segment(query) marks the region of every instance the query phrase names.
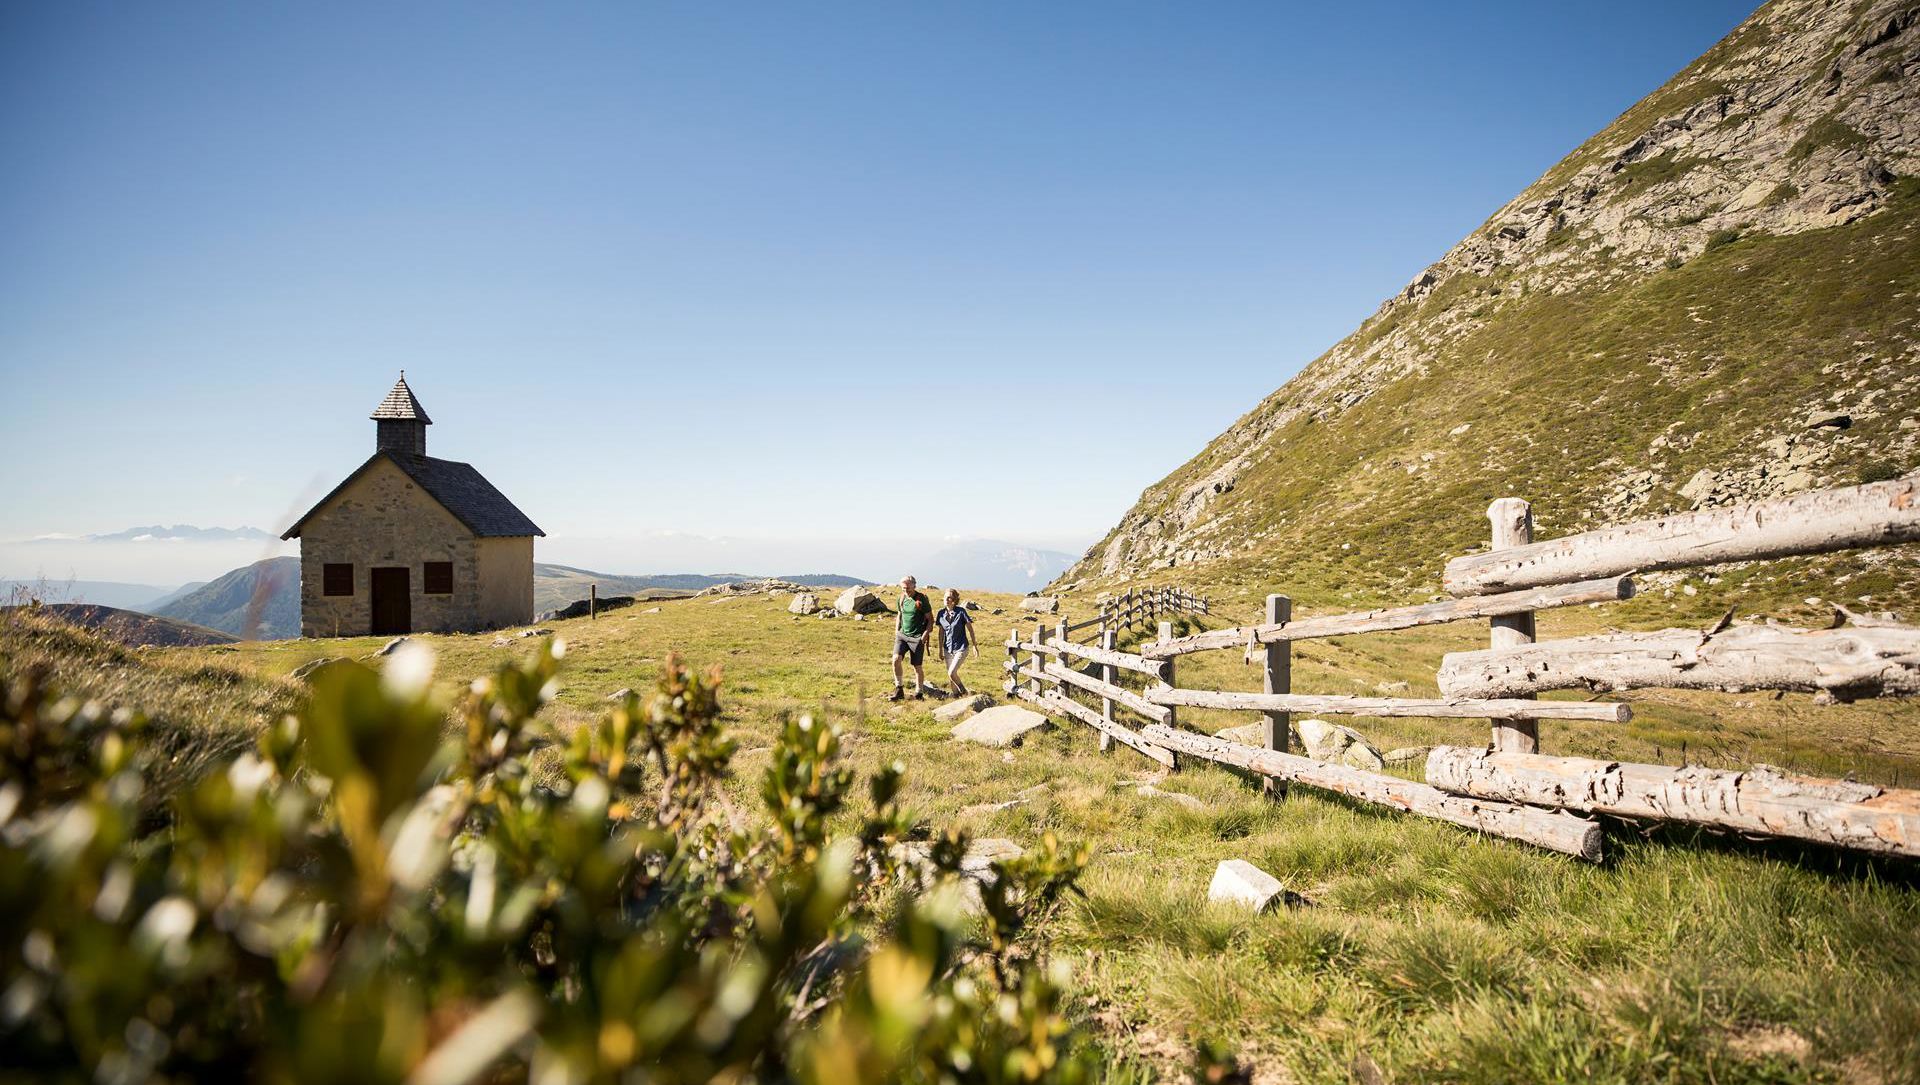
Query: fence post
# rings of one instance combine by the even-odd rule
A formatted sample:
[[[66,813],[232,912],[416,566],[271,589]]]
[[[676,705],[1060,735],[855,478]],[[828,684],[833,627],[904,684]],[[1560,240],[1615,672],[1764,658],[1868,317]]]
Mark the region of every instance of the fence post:
[[[1009,664],[1009,669],[1003,686],[1009,698],[1014,697],[1020,681],[1018,643],[1019,645],[1018,628],[1017,624],[1010,628],[1006,644]]]
[[[1264,691],[1270,693],[1291,693],[1291,640],[1279,640],[1266,644],[1263,684]],[[1268,749],[1283,752],[1290,751],[1290,712],[1265,712],[1264,733],[1265,745]],[[1291,598],[1281,594],[1269,594],[1266,599],[1265,622],[1270,625],[1291,621]],[[1269,776],[1263,776],[1263,790],[1270,796],[1281,797],[1286,794],[1285,781]]]
[[[1533,526],[1529,501],[1517,498],[1501,498],[1489,505],[1488,514],[1491,525],[1491,548],[1495,551],[1531,543]],[[1503,752],[1538,753],[1538,721],[1533,719],[1515,719],[1504,721],[1492,721],[1492,749]],[[1494,650],[1533,643],[1536,635],[1535,614],[1530,612],[1490,618],[1490,645]]]
[[[1115,633],[1103,626],[1099,645],[1104,649],[1112,650],[1115,645]],[[1114,741],[1110,734],[1103,731],[1099,737],[1099,751],[1106,754],[1112,750]],[[1110,698],[1102,697],[1101,702],[1102,717],[1111,723],[1113,719],[1113,702]],[[1114,666],[1102,664],[1102,679],[1109,683],[1115,683],[1116,673]]]
[[[1043,621],[1035,619],[1034,640],[1037,649],[1031,655],[1034,668],[1037,672],[1044,672],[1046,664],[1046,656],[1037,648],[1047,642],[1047,631]],[[1044,686],[1039,677],[1031,678],[1029,689],[1036,698],[1044,696]]]
[[[1158,623],[1159,642],[1164,643],[1173,639],[1173,629],[1171,621],[1162,621]],[[1167,685],[1176,685],[1175,673],[1175,659],[1169,658],[1166,662]],[[1176,726],[1175,710],[1170,706],[1167,711],[1166,726]]]
[[[597,616],[597,583],[590,583],[589,610],[589,616],[590,620],[594,620]]]

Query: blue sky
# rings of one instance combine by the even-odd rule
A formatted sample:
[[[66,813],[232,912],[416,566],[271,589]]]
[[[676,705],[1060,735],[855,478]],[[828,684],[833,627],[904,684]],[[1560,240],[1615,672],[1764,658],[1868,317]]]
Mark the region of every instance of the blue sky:
[[[430,451],[475,463],[549,532],[542,559],[587,552],[636,572],[656,559],[619,543],[664,531],[780,542],[831,557],[831,540],[991,536],[1075,550],[1101,535],[1139,494],[1337,339],[1512,194],[1735,26],[1746,3],[1384,4],[1331,5],[1126,3],[735,5],[5,5],[0,24],[0,385],[8,402],[0,540],[170,522],[282,526],[372,450],[370,411],[402,367],[435,419]],[[1057,453],[1075,470],[1035,467]]]

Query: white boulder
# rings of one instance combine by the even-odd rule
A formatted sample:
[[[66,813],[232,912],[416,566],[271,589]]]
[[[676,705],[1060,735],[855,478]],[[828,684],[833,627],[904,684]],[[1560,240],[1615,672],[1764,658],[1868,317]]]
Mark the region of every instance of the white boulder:
[[[1208,901],[1242,905],[1257,912],[1265,910],[1276,900],[1284,898],[1285,888],[1278,879],[1246,861],[1236,859],[1220,862],[1208,890]]]

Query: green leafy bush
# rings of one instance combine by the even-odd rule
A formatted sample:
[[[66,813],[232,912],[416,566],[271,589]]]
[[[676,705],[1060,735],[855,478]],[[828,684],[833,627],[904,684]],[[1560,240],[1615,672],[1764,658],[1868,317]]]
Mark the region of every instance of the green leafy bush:
[[[556,690],[559,644],[524,664],[503,666],[450,706],[430,691],[431,656],[399,654],[379,673],[350,662],[322,667],[305,707],[172,798],[166,818],[143,815],[142,794],[159,753],[144,716],[58,697],[37,674],[0,688],[0,1043],[10,1069],[47,1081],[540,1082],[1017,1082],[1085,1080],[1091,1065],[1062,1013],[1063,979],[1021,936],[1074,889],[1087,855],[1049,837],[982,888],[976,937],[956,878],[965,838],[933,835],[901,808],[898,764],[865,780],[869,809],[854,814],[856,774],[838,762],[838,730],[804,716],[787,723],[762,782],[763,816],[737,810],[722,788],[734,747],[719,721],[718,681],[671,660],[652,698],[627,697],[596,723],[562,737],[535,715]]]

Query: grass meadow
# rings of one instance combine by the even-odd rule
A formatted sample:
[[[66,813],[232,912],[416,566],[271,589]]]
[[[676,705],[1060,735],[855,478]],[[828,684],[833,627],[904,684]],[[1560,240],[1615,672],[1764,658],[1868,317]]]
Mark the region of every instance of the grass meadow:
[[[1817,849],[1611,822],[1606,862],[1594,865],[1298,788],[1274,801],[1237,772],[1190,762],[1171,777],[1123,746],[1103,756],[1090,729],[1060,724],[1008,752],[954,741],[930,713],[938,701],[887,704],[890,620],[795,618],[785,596],[668,600],[546,626],[568,642],[566,684],[550,711],[562,727],[594,717],[609,692],[649,686],[669,652],[724,669],[723,701],[740,740],[733,786],[754,789],[775,728],[793,712],[827,715],[847,731],[847,755],[867,770],[897,760],[906,766],[911,805],[934,823],[1031,844],[1046,829],[1093,847],[1083,895],[1040,936],[1072,967],[1077,1009],[1120,1080],[1182,1079],[1200,1042],[1231,1046],[1259,1081],[1897,1082],[1920,1077],[1920,868]],[[1809,698],[1648,692],[1629,695],[1637,714],[1629,725],[1542,722],[1548,752],[1730,766],[1759,762],[1909,785],[1920,772],[1920,713],[1898,705],[1813,706]],[[381,641],[367,638],[129,651],[37,622],[13,621],[0,635],[8,668],[48,661],[69,688],[107,700],[139,703],[174,722],[184,748],[241,741],[302,695],[287,674],[315,657],[368,657]],[[1427,693],[1441,652],[1485,644],[1481,622],[1296,646],[1295,689],[1331,693]],[[1243,857],[1280,878],[1301,902],[1259,916],[1204,902],[1215,864]],[[512,632],[421,637],[439,656],[439,681],[460,685],[535,643]],[[1381,747],[1485,740],[1484,721],[1349,720]],[[1541,616],[1542,636],[1569,635],[1672,617],[1653,600]],[[1234,650],[1180,660],[1181,685],[1254,689],[1260,677]],[[989,643],[1032,621],[1012,597],[984,595],[978,621]],[[969,684],[999,693],[1001,649],[970,665]],[[1211,732],[1250,715],[1181,710],[1182,724]],[[1244,601],[1196,624],[1219,626],[1252,616]],[[1147,780],[1198,805],[1139,789]],[[1092,603],[1069,600],[1068,617],[1085,617]]]

